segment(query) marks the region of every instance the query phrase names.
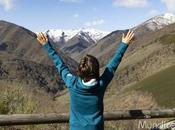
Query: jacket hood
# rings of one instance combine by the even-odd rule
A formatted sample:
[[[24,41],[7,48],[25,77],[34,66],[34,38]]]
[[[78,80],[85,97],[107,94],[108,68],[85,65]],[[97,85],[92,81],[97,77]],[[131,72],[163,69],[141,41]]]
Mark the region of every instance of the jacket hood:
[[[98,83],[96,79],[91,79],[90,81],[86,82],[84,82],[83,78],[82,81],[83,85],[88,86],[88,87],[96,85]]]
[[[80,85],[82,89],[92,89],[98,84],[98,80],[96,79],[92,79],[89,81],[88,82],[84,82],[84,80],[79,77],[78,81],[79,80],[78,82],[82,85]]]

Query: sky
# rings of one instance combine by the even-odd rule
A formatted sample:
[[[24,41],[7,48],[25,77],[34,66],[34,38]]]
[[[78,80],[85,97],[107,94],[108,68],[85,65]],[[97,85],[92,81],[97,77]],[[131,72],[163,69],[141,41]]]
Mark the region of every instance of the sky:
[[[122,29],[127,29],[135,26],[145,21],[154,16],[159,15],[165,13],[175,13],[175,0],[0,0],[0,19],[17,24],[35,32],[44,31],[50,29],[67,29],[90,28],[94,28],[102,30],[111,31]]]

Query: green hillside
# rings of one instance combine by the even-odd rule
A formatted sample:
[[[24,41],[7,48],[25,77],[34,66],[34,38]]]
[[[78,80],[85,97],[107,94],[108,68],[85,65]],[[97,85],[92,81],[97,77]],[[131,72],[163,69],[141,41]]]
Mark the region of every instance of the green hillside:
[[[129,91],[135,89],[133,90],[137,90],[146,91],[152,93],[157,102],[160,106],[169,107],[175,107],[175,66],[172,66],[158,73],[147,78],[140,82],[135,85],[132,86],[129,90]]]

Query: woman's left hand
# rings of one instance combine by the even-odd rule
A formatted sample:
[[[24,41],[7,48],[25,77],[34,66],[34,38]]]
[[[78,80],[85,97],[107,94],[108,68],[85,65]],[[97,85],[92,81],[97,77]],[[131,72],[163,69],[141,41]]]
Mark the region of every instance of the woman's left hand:
[[[47,36],[43,33],[42,32],[37,35],[37,39],[41,45],[45,45],[48,41],[48,40]]]

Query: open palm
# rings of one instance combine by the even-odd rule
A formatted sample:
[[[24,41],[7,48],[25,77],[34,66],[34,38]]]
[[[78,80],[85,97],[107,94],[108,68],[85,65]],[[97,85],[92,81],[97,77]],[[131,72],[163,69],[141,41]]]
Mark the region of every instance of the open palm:
[[[45,45],[48,41],[48,40],[47,36],[43,33],[42,32],[37,35],[37,39],[41,45]]]
[[[126,37],[124,33],[122,35],[122,42],[127,43],[125,44],[130,44],[134,37],[134,32],[129,30],[127,34],[126,33]]]

